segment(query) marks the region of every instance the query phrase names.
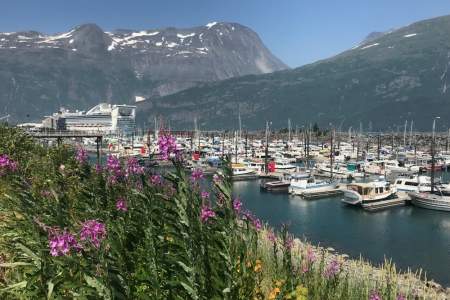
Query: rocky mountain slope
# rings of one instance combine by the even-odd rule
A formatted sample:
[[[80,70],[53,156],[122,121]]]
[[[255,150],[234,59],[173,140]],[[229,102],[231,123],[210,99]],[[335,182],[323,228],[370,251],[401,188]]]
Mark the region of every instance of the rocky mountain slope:
[[[272,121],[274,127],[286,127],[288,118],[295,124],[299,125],[317,122],[322,126],[328,126],[332,123],[336,126],[359,128],[361,122],[366,130],[369,126],[373,129],[396,130],[408,120],[413,120],[416,128],[431,131],[432,117],[441,116],[437,127],[441,130],[450,126],[450,16],[444,16],[415,23],[405,27],[381,34],[375,34],[355,47],[334,57],[295,69],[256,76],[246,76],[209,84],[194,88],[154,101],[142,103],[140,118],[141,122],[148,121],[157,116],[162,116],[171,122],[172,127],[192,127],[194,116],[204,128],[237,128],[238,111],[246,128],[263,128],[266,120]]]
[[[254,31],[244,26],[233,23],[220,23],[215,22],[202,26],[185,29],[168,28],[151,30],[117,30],[113,32],[105,32],[95,24],[87,24],[79,26],[65,33],[49,35],[33,31],[8,33],[0,33],[0,116],[9,112],[16,121],[31,121],[57,110],[62,106],[74,109],[86,109],[102,101],[114,103],[133,103],[166,95],[206,82],[221,80],[243,75],[267,73],[288,68],[282,62],[271,54]]]

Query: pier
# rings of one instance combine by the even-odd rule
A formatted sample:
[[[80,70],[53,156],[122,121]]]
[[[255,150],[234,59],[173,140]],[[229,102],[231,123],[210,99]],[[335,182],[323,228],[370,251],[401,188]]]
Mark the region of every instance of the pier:
[[[97,163],[100,164],[101,158],[101,150],[104,133],[97,131],[58,131],[48,130],[38,131],[34,131],[28,130],[27,134],[37,139],[56,139],[59,146],[62,144],[62,140],[66,138],[72,139],[73,138],[96,138],[96,149]]]

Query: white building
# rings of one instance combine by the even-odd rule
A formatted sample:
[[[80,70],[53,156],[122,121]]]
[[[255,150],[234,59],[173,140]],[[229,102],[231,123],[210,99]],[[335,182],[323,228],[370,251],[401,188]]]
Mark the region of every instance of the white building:
[[[136,106],[126,105],[113,105],[105,103],[100,103],[86,112],[80,111],[71,112],[63,109],[59,112],[43,120],[43,127],[48,128],[53,128],[58,130],[81,131],[99,131],[103,133],[120,133],[127,134],[132,133],[135,128],[135,124]]]

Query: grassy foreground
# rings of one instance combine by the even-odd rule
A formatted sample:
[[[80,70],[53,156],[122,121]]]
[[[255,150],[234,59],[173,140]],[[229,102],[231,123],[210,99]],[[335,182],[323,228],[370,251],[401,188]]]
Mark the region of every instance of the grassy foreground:
[[[109,156],[105,167],[88,165],[86,152],[81,148],[60,147],[45,149],[18,130],[0,126],[0,299],[259,299],[373,299],[446,299],[444,293],[412,274],[399,274],[391,263],[386,263],[380,268],[374,268],[361,261],[354,261],[300,241],[289,234],[286,227],[277,233],[261,224],[260,220],[244,209],[239,199],[233,199],[228,170],[224,170],[224,177],[215,176],[211,185],[205,183],[201,172],[197,170],[188,176],[183,170],[183,162],[170,135],[161,136],[159,143],[163,158],[172,160],[175,168],[172,173],[160,175],[141,167],[135,159],[120,160]]]

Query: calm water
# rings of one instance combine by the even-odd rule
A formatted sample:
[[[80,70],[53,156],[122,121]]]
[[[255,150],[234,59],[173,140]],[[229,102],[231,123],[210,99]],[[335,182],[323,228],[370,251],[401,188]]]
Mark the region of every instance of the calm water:
[[[246,207],[263,220],[277,228],[283,223],[289,222],[291,232],[297,236],[306,238],[315,244],[320,244],[326,247],[332,247],[341,253],[345,253],[353,257],[357,257],[361,254],[364,258],[376,264],[384,262],[384,257],[391,258],[401,270],[405,270],[409,267],[414,270],[421,268],[427,273],[427,277],[436,281],[446,286],[450,286],[450,213],[422,209],[411,206],[399,207],[370,213],[357,208],[349,207],[340,202],[341,197],[326,198],[317,200],[303,200],[299,197],[282,194],[260,192],[259,181],[243,181],[234,183],[234,194],[240,196]]]

